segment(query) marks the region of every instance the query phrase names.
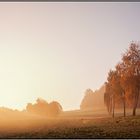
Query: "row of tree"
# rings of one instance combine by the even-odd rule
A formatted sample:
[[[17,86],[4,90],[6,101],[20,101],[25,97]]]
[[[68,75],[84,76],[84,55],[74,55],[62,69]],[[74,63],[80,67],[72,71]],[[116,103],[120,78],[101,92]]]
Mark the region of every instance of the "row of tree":
[[[140,97],[139,98],[140,94],[140,46],[138,43],[134,42],[132,42],[129,47],[123,55],[121,61],[115,66],[115,70],[110,70],[108,74],[107,81],[108,82],[105,82],[106,87],[104,97],[104,102],[107,107],[108,112],[114,117],[114,112],[116,103],[118,103],[123,106],[123,113],[125,117],[126,115],[126,106],[132,108],[133,112],[133,116],[137,115],[136,114],[136,109],[137,109]]]
[[[38,115],[50,117],[55,117],[61,113],[63,109],[62,108],[62,107],[58,102],[54,101],[50,103],[46,103],[48,102],[43,99],[37,98],[39,99],[37,99],[35,104],[29,103],[27,104],[26,108],[27,112]]]

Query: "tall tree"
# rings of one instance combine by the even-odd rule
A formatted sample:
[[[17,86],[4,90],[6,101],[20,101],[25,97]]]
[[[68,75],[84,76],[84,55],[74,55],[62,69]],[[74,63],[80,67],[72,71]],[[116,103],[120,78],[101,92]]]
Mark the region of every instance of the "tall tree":
[[[125,117],[126,113],[125,109],[126,107],[126,100],[127,102],[127,103],[131,104],[131,105],[133,109],[133,115],[136,115],[136,110],[138,105],[140,93],[140,45],[136,43],[131,43],[131,44],[128,50],[123,54],[122,59],[120,63],[116,65],[116,69],[114,71],[110,70],[108,75],[106,88],[106,92],[104,96],[104,98],[105,102],[108,107],[108,111],[111,106],[112,110],[111,108],[114,117],[114,112],[115,104],[117,100],[120,100],[120,96],[123,102],[124,114]]]
[[[108,113],[111,114],[112,110],[111,97],[110,86],[108,82],[105,82],[105,88],[106,86],[104,96],[104,102],[107,108]]]
[[[112,113],[113,118],[114,117],[114,113],[116,104],[120,104],[123,100],[124,103],[124,92],[121,86],[120,81],[120,76],[117,70],[110,70],[108,74],[108,76],[106,84],[106,91],[104,95],[104,100],[107,107],[109,113]],[[125,104],[124,106],[124,117],[125,115]]]
[[[136,111],[138,103],[139,96],[140,92],[140,45],[136,43],[131,43],[130,47],[129,48],[123,55],[122,60],[122,64],[124,65],[123,70],[123,76],[122,81],[125,81],[125,88],[127,88],[127,93],[128,91],[130,98],[131,96],[131,99],[129,98],[132,103],[133,109],[133,113],[134,117],[136,115]]]
[[[124,67],[123,63],[118,63],[116,66],[117,78],[117,82],[118,92],[121,97],[123,104],[123,113],[125,118],[126,114],[126,90],[125,92],[126,88],[124,87],[127,87],[126,81],[124,77],[123,78],[123,73]]]
[[[109,114],[110,113],[112,113],[113,118],[114,117],[115,103],[115,94],[114,85],[115,71],[111,70],[110,70],[108,74],[107,82],[106,87],[106,92],[104,98],[105,96],[105,102],[107,106]]]

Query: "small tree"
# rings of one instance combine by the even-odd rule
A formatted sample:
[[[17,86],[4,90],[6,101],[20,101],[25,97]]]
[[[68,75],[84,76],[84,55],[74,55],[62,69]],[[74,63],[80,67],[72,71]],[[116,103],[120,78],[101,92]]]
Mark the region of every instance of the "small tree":
[[[55,117],[61,113],[62,111],[62,107],[58,102],[54,101],[50,103],[49,106],[49,116],[54,117]]]
[[[80,109],[85,110],[85,109],[89,109],[89,111],[92,107],[93,103],[93,96],[94,92],[89,88],[87,89],[86,89],[84,98],[83,99],[80,106]],[[94,107],[93,106],[93,108],[94,108]]]

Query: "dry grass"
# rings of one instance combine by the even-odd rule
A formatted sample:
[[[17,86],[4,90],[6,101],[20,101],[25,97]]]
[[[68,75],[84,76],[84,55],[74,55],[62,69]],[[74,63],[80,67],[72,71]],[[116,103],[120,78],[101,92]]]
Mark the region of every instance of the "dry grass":
[[[0,128],[0,138],[140,138],[140,117],[139,115],[134,117],[130,116],[126,117],[127,118],[122,117],[118,117],[114,118],[114,119],[108,116],[104,117],[103,116],[99,117],[91,116],[89,118],[89,114],[88,112],[88,117],[86,116],[82,116],[78,117],[73,115],[73,117],[63,117],[66,115],[61,115],[61,116],[55,119],[39,118],[26,118],[26,120],[21,120],[17,118],[17,120],[6,122],[1,123]]]

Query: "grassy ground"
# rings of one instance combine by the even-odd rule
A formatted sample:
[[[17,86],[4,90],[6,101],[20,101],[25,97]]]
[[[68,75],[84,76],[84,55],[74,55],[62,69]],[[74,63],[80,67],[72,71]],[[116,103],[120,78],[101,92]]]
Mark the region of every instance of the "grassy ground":
[[[24,120],[18,120],[18,119],[13,121],[7,122],[7,126],[4,122],[4,125],[0,125],[0,138],[140,138],[140,115],[138,115],[134,117],[130,116],[125,117],[119,117],[119,116],[115,118],[114,119],[108,116],[103,117],[95,116],[86,117],[84,116],[77,117],[76,115],[72,117],[67,117],[66,114],[61,116],[56,119],[51,119],[41,118],[31,119],[31,118]]]

